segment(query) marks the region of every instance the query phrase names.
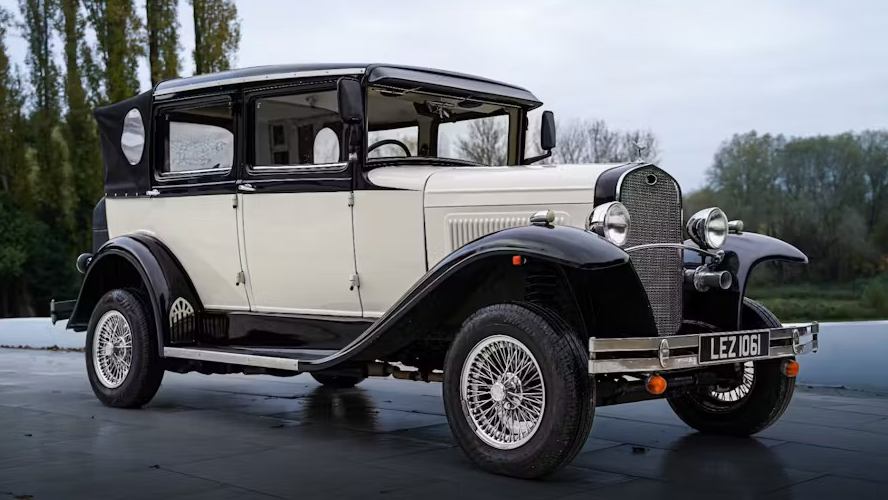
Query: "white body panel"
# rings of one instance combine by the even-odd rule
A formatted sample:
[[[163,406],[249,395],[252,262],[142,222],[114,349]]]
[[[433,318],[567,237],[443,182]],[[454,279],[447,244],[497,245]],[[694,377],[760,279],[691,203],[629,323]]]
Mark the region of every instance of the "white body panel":
[[[106,203],[109,237],[115,237],[135,232],[145,232],[154,236],[169,248],[182,265],[195,287],[204,307],[211,309],[249,310],[249,305],[244,287],[236,285],[237,273],[241,271],[236,212],[232,205],[233,194],[216,195],[184,196],[156,198],[107,198]]]
[[[259,193],[241,194],[242,204],[245,259],[247,264],[247,284],[251,289],[253,310],[259,312],[274,312],[319,315],[362,316],[358,289],[350,290],[349,277],[355,274],[355,258],[352,234],[351,208],[348,203],[349,192],[281,193]]]
[[[426,272],[422,191],[367,190],[355,192],[354,221],[355,247],[357,258],[357,267],[361,282],[360,291],[365,317],[380,317]]]

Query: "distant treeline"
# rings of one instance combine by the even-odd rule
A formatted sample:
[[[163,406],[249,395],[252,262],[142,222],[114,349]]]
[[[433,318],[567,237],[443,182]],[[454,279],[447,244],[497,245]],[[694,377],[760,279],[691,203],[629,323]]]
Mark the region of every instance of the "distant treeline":
[[[781,135],[759,134],[755,131],[733,137],[721,145],[707,174],[707,187],[686,196],[686,216],[705,206],[721,206],[731,219],[743,219],[746,230],[774,236],[794,244],[809,256],[811,262],[799,275],[803,280],[815,283],[845,283],[885,272],[888,267],[888,130],[802,138],[787,138]]]
[[[93,108],[139,94],[138,63],[147,58],[152,84],[180,75],[181,62],[178,14],[179,0],[147,0],[142,12],[134,0],[20,0],[17,13],[0,8],[0,317],[46,315],[51,297],[75,297],[80,280],[72,264],[77,254],[90,249],[92,207],[102,197],[103,175],[96,128],[92,115]],[[227,69],[231,64],[240,40],[240,27],[234,0],[187,0],[194,12],[195,50],[192,54],[196,74]],[[10,36],[26,40],[25,69],[11,63],[7,49]]]

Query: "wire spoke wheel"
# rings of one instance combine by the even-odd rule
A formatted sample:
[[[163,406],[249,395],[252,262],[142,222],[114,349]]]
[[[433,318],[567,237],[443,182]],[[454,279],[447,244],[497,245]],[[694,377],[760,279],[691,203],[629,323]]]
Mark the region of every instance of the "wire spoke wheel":
[[[741,403],[751,393],[755,380],[755,364],[751,361],[747,361],[738,367],[741,371],[741,378],[739,382],[736,386],[724,387],[714,387],[709,392],[708,396],[720,403],[729,404]]]
[[[133,338],[131,328],[124,315],[116,310],[110,310],[101,317],[96,326],[92,351],[94,367],[99,380],[104,386],[110,389],[119,387],[126,379],[133,361]]]
[[[536,360],[528,348],[513,337],[502,335],[494,335],[481,340],[472,350],[466,359],[460,379],[461,397],[465,414],[476,435],[487,444],[498,449],[515,449],[528,442],[536,432],[544,414],[546,392],[542,373]]]

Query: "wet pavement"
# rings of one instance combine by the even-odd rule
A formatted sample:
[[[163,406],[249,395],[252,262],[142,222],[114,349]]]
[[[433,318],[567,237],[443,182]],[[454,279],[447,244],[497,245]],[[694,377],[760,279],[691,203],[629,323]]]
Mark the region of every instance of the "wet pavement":
[[[888,397],[839,389],[800,389],[782,420],[753,439],[721,438],[697,434],[675,417],[664,401],[599,408],[589,442],[570,467],[540,481],[525,481],[490,475],[473,467],[454,445],[442,408],[441,385],[373,378],[350,390],[326,390],[304,375],[293,378],[233,375],[167,374],[156,398],[142,410],[107,409],[95,399],[86,379],[82,354],[0,348],[0,499],[148,498],[181,499],[339,498],[434,499],[507,498],[511,499],[724,498],[884,498],[888,485]]]

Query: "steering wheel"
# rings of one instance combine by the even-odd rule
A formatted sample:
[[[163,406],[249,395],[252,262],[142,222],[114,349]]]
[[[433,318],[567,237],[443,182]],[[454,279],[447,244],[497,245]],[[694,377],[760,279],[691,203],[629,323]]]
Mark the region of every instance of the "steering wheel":
[[[407,158],[411,156],[410,150],[407,145],[400,141],[395,139],[386,139],[374,143],[368,147],[368,153],[373,150],[386,145],[394,145],[399,147],[403,149]]]

